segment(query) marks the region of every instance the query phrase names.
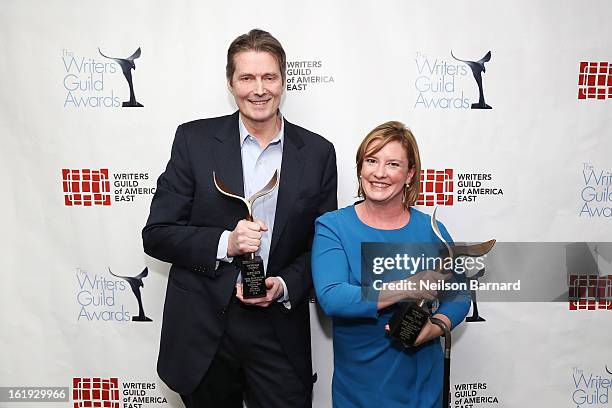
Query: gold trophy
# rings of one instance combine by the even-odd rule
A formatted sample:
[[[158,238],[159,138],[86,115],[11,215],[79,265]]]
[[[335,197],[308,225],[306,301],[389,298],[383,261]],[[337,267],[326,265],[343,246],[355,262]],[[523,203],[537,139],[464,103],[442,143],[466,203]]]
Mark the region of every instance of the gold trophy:
[[[243,295],[244,299],[265,297],[267,291],[265,283],[265,275],[263,261],[261,257],[251,253],[240,258],[238,262],[242,277],[243,291]],[[228,189],[217,177],[213,171],[213,178],[215,186],[219,192],[231,198],[238,199],[246,205],[248,213],[246,219],[252,222],[253,220],[252,210],[254,202],[259,198],[271,193],[278,185],[278,170],[276,170],[268,183],[259,191],[254,194],[248,199],[235,194]]]
[[[394,313],[390,319],[388,331],[391,336],[399,340],[405,347],[412,348],[416,340],[422,329],[431,317],[429,311],[426,306],[426,301],[422,299],[416,302],[407,302],[403,303],[399,310]],[[477,244],[465,245],[459,245],[449,244],[442,235],[439,229],[436,218],[437,206],[433,212],[431,219],[431,227],[434,233],[447,249],[441,255],[442,259],[449,259],[453,260],[459,257],[481,257],[488,253],[496,243],[495,239]],[[445,271],[441,268],[437,268],[437,272],[452,273],[452,271]]]

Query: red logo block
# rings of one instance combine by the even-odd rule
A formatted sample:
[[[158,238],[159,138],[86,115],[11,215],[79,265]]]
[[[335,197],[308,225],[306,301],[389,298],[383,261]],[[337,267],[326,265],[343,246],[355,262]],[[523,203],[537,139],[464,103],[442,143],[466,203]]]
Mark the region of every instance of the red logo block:
[[[580,69],[578,81],[578,99],[601,99],[612,98],[612,63],[604,62],[580,62]]]
[[[118,378],[100,379],[102,378],[73,378],[73,394],[74,408],[119,408],[120,401],[119,397]]]
[[[570,275],[568,283],[569,289],[568,294],[569,306],[569,310],[612,310],[612,275],[605,276],[585,275],[580,276],[576,275]]]
[[[98,205],[107,206],[111,205],[109,174],[108,169],[93,170],[89,169],[62,169],[63,190],[65,199],[65,206],[75,206],[79,205],[86,206]]]
[[[421,192],[415,205],[420,205],[431,206],[435,205],[452,206],[454,201],[453,188],[453,169],[440,170],[429,169],[425,170],[421,170],[420,178],[421,184]]]

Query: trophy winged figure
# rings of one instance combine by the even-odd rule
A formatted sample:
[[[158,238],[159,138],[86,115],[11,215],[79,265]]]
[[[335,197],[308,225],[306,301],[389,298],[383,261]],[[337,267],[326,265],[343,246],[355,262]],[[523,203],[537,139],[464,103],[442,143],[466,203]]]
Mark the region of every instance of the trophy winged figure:
[[[113,60],[120,65],[124,76],[129,86],[130,96],[130,100],[123,102],[122,107],[143,107],[143,105],[137,102],[134,91],[131,69],[136,69],[135,65],[134,60],[141,56],[141,49],[140,47],[130,56],[126,58],[120,58],[110,57],[102,53],[102,52],[98,46],[99,53],[104,57]]]
[[[145,314],[142,303],[140,288],[144,287],[143,278],[148,275],[148,269],[146,266],[143,271],[139,275],[132,277],[121,276],[114,274],[110,268],[108,268],[111,275],[119,278],[123,279],[128,282],[138,302],[139,308],[139,312],[138,316],[133,316],[131,321],[152,321],[152,319],[148,318]]]
[[[471,109],[493,109],[490,105],[486,104],[485,101],[482,82],[482,73],[486,72],[485,66],[485,62],[490,61],[491,57],[491,51],[488,52],[484,57],[477,61],[473,61],[463,60],[455,57],[451,49],[451,56],[458,61],[465,63],[469,66],[473,74],[475,80],[478,86],[479,92],[479,102],[471,105]]]

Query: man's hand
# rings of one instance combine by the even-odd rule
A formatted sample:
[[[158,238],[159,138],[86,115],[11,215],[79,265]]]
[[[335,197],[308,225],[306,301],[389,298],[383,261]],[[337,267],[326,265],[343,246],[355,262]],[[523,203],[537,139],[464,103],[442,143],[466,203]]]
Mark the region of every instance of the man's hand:
[[[228,257],[232,257],[243,254],[254,253],[259,249],[261,242],[262,231],[267,231],[268,229],[266,225],[260,220],[256,220],[253,222],[243,220],[239,221],[234,230],[230,233],[228,241],[227,254]]]
[[[267,292],[266,296],[261,298],[245,299],[243,298],[242,283],[236,284],[236,296],[239,300],[245,304],[250,305],[263,307],[267,307],[278,299],[284,295],[284,291],[283,286],[279,278],[275,277],[267,277],[265,281]]]

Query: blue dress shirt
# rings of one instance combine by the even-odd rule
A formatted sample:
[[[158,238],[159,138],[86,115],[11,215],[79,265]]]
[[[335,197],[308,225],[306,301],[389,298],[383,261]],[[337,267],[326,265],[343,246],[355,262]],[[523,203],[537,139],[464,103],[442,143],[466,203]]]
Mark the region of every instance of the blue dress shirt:
[[[244,186],[244,195],[248,198],[263,188],[271,179],[275,171],[279,170],[279,181],[284,139],[284,121],[281,115],[281,127],[278,134],[265,148],[261,147],[257,139],[248,132],[240,115],[239,120],[239,135],[241,143],[241,152]],[[262,232],[260,248],[256,252],[263,260],[265,272],[268,262],[275,217],[275,213],[278,194],[278,188],[275,188],[272,192],[256,200],[252,209],[254,219],[260,219],[269,229]],[[227,251],[230,231],[224,231],[220,237],[217,253],[217,260],[231,262],[233,258],[227,256]],[[283,279],[278,277],[283,286],[284,294],[278,301],[288,302],[288,290]],[[241,282],[240,274],[237,283]]]

